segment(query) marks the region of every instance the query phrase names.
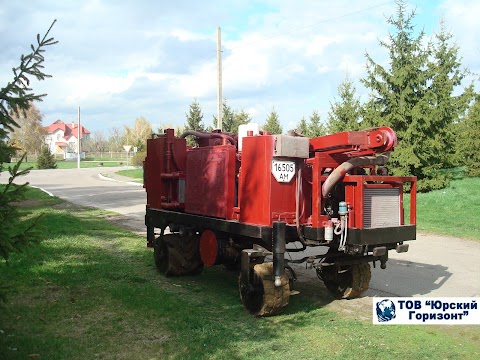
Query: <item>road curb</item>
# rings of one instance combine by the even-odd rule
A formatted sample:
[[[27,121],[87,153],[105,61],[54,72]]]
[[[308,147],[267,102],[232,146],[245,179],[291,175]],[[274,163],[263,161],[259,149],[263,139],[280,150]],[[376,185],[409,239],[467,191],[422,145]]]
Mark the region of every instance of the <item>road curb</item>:
[[[125,183],[130,185],[139,186],[143,186],[143,184],[141,183],[125,181],[121,181],[113,178],[107,177],[103,175],[100,173],[97,174],[100,179],[108,181],[120,182]]]
[[[40,187],[31,185],[28,185],[29,187],[38,189],[45,193],[51,197],[52,197],[56,196],[52,193]]]

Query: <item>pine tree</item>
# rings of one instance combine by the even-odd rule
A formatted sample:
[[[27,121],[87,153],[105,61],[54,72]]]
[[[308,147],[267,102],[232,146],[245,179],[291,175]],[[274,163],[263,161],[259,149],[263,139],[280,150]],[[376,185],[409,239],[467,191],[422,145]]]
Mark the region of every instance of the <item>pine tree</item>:
[[[195,98],[194,101],[190,104],[189,111],[186,115],[186,122],[184,126],[185,131],[190,130],[200,131],[204,131],[204,125],[202,121],[203,119],[203,114],[200,105]],[[196,138],[189,136],[187,139],[187,145],[192,146],[196,146]]]
[[[234,111],[228,104],[226,100],[224,100],[222,106],[222,131],[237,134],[239,125],[246,124],[251,121],[250,115],[246,111],[242,110],[238,111]],[[213,115],[213,128],[216,129],[217,127],[217,117]]]
[[[239,132],[238,131],[238,127],[241,125],[251,122],[251,118],[249,114],[244,110],[242,108],[242,110],[234,112],[234,125],[236,129],[235,133]]]
[[[448,182],[444,176],[439,175],[436,170],[442,165],[436,162],[437,156],[430,147],[429,140],[438,130],[432,120],[430,102],[428,95],[428,83],[431,78],[430,73],[427,67],[431,48],[430,44],[423,46],[424,32],[420,31],[417,36],[413,22],[415,12],[407,14],[405,1],[397,1],[397,17],[390,17],[387,21],[395,30],[395,34],[390,34],[387,41],[380,41],[380,45],[388,50],[390,58],[390,70],[376,63],[367,52],[367,77],[362,80],[365,86],[371,90],[371,98],[366,107],[365,115],[368,119],[367,123],[375,126],[384,125],[390,126],[396,133],[400,143],[392,154],[389,164],[390,172],[394,175],[415,175],[418,179],[418,191],[427,191],[431,189],[444,187]]]
[[[451,43],[453,35],[446,31],[444,23],[442,20],[440,31],[436,34],[432,60],[428,63],[432,78],[429,88],[428,97],[430,103],[432,124],[435,129],[428,141],[429,146],[432,150],[432,161],[439,164],[439,167],[444,168],[452,167],[455,162],[455,157],[456,139],[454,133],[454,127],[463,117],[469,105],[474,98],[474,88],[473,83],[461,91],[458,90],[468,73],[466,69],[462,69],[460,59],[458,53],[459,50],[457,45]]]
[[[326,129],[324,125],[322,124],[320,116],[317,111],[313,111],[313,112],[309,119],[308,127],[307,132],[307,136],[311,138],[325,135],[326,133]]]
[[[351,79],[347,76],[338,87],[338,93],[340,100],[330,104],[331,108],[328,114],[328,122],[327,126],[329,134],[346,131],[355,131],[360,128],[361,110],[362,109],[359,98],[356,95],[356,89]]]
[[[468,176],[480,176],[480,130],[480,96],[477,94],[477,99],[471,106],[463,121],[457,125],[458,129],[457,135],[458,145],[458,151],[462,163],[466,165]]]
[[[37,158],[37,168],[40,169],[56,169],[57,167],[56,159],[54,154],[52,154],[47,146],[43,146]]]
[[[48,37],[54,21],[44,36],[37,35],[37,44],[31,46],[32,53],[26,55],[22,55],[19,66],[13,69],[13,80],[0,90],[0,174],[4,167],[3,161],[8,158],[15,152],[15,148],[9,143],[8,134],[13,132],[18,126],[13,116],[28,109],[32,101],[41,101],[45,95],[34,94],[29,86],[32,76],[38,80],[43,80],[49,76],[42,71],[43,67],[45,47],[56,43],[53,38]],[[7,167],[10,175],[6,184],[0,192],[0,257],[7,260],[12,252],[17,252],[29,244],[37,240],[32,232],[34,224],[21,220],[12,202],[21,200],[27,184],[17,186],[14,182],[16,178],[29,172],[19,170],[21,164],[24,159],[25,155],[15,165]],[[5,296],[0,290],[0,299]]]
[[[263,127],[263,130],[268,132],[271,134],[282,134],[283,129],[279,122],[278,115],[274,108],[272,108],[272,110],[267,119],[266,122]]]
[[[203,119],[203,114],[200,105],[197,100],[198,99],[194,99],[194,100],[190,105],[189,111],[186,115],[186,122],[185,127],[184,125],[185,130],[193,130],[204,131],[204,125],[202,121]]]
[[[302,118],[297,125],[295,130],[298,134],[309,137],[308,136],[308,126],[305,117],[302,117]]]

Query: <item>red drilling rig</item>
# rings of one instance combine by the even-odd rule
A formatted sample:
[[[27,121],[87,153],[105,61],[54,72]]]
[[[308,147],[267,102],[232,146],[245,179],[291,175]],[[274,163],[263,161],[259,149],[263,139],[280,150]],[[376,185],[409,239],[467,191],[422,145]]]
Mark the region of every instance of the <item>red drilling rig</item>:
[[[204,268],[219,264],[240,268],[239,285],[241,301],[247,310],[258,317],[276,314],[287,305],[296,277],[292,264],[305,263],[314,269],[329,291],[337,298],[355,298],[368,289],[371,274],[369,262],[385,268],[389,251],[406,252],[409,246],[403,242],[416,239],[416,177],[388,176],[385,164],[397,143],[395,132],[387,127],[338,133],[309,139],[298,135],[272,135],[262,131],[256,124],[240,125],[239,135],[233,133],[188,131],[177,138],[173,129],[166,129],[163,134],[155,134],[147,142],[147,155],[144,165],[144,186],[147,192],[147,201],[145,221],[147,228],[147,245],[154,248],[154,258],[158,270],[168,276],[199,274]],[[404,219],[404,187],[410,189],[410,219]],[[199,146],[187,147],[186,136],[193,136]]]

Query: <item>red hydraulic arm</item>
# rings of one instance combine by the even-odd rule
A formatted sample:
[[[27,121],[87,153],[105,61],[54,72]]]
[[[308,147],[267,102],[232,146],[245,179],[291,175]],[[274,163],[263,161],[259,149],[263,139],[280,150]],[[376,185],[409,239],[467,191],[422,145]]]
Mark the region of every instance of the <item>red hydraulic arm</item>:
[[[358,131],[349,131],[313,138],[310,141],[310,151],[326,153],[331,155],[338,154],[345,154],[351,156],[360,156],[377,154],[389,151],[397,144],[397,140],[395,132],[390,127],[380,127]]]

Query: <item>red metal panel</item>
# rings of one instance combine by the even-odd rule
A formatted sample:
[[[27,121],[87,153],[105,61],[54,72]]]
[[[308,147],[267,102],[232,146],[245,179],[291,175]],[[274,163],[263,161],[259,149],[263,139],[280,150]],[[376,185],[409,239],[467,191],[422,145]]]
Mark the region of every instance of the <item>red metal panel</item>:
[[[228,219],[233,218],[233,211],[235,191],[235,146],[229,145],[224,145],[220,146],[195,148],[188,151],[186,157],[186,179],[185,202],[185,212],[190,213]]]
[[[269,136],[257,136],[253,137],[245,137],[242,141],[242,163],[240,173],[239,187],[241,196],[239,200],[240,208],[240,222],[263,225],[270,225],[271,221],[270,192],[271,180],[271,158],[273,151],[273,137]]]
[[[288,183],[281,183],[277,182],[271,173],[271,166],[273,154],[274,140],[274,136],[255,136],[243,138],[242,151],[242,164],[239,185],[240,221],[246,223],[272,226],[272,220],[281,220],[291,224],[295,219],[295,192],[296,180],[295,178]]]
[[[165,132],[165,134],[157,138],[147,140],[147,155],[144,166],[144,184],[147,194],[147,208],[167,208],[166,204],[173,205],[170,208],[178,207],[178,179],[183,178],[183,174],[185,170],[186,139],[175,138],[173,130]]]
[[[144,166],[144,176],[145,180],[144,184],[147,194],[147,208],[161,208],[161,198],[166,196],[166,185],[161,180],[161,174],[165,171],[164,152],[166,140],[164,136],[160,138],[147,140],[147,155]]]

